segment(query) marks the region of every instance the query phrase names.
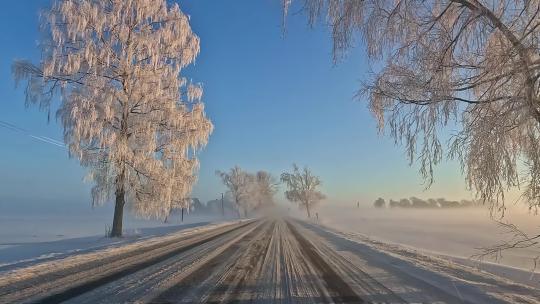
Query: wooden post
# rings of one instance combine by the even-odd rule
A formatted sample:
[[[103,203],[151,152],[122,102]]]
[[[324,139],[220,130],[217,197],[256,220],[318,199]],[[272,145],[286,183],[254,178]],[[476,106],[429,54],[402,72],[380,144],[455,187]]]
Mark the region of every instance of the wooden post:
[[[222,192],[221,202],[222,212],[222,213],[223,218],[225,214],[224,213],[224,195]]]

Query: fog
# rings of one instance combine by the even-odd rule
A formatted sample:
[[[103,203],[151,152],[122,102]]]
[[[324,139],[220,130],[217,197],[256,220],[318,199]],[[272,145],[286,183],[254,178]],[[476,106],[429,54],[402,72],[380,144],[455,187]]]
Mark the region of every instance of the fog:
[[[327,204],[320,207],[318,211],[320,220],[324,224],[343,231],[360,233],[372,238],[387,242],[400,244],[417,248],[424,251],[451,256],[468,258],[480,252],[477,248],[495,245],[510,237],[496,222],[489,217],[489,211],[484,208],[428,209],[385,208],[342,206],[338,207]],[[504,265],[526,269],[532,269],[534,257],[538,256],[538,248],[526,248],[506,251],[498,262]],[[534,216],[522,210],[516,208],[508,211],[503,220],[511,222],[526,232],[530,233],[539,231],[539,224],[540,217]]]

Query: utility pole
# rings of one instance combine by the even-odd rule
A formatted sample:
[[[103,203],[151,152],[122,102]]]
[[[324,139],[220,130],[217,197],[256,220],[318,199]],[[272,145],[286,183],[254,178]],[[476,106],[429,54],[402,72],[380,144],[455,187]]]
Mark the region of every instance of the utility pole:
[[[222,215],[224,218],[224,195],[222,192],[221,203],[222,211]]]
[[[183,223],[184,215],[184,208],[181,208],[181,220]]]

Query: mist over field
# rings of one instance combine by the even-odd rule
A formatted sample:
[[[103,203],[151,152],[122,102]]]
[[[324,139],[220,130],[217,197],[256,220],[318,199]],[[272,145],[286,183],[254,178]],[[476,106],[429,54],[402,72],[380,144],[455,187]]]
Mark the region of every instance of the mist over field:
[[[496,221],[491,218],[487,209],[478,207],[451,209],[417,209],[389,208],[381,209],[363,206],[344,206],[337,209],[327,205],[321,207],[319,211],[321,220],[324,224],[341,230],[360,233],[377,240],[405,245],[429,252],[445,255],[468,258],[480,252],[477,248],[493,246],[511,237],[506,230],[499,226]],[[530,270],[538,253],[534,248],[508,249],[497,262],[509,266]],[[525,232],[531,233],[538,229],[538,218],[524,210],[519,208],[510,208],[502,220],[513,223]],[[492,259],[487,261],[496,262]]]
[[[74,202],[66,207],[65,206],[50,204],[55,208],[7,208],[7,204],[0,203],[2,210],[0,217],[0,247],[29,244],[41,242],[52,242],[61,240],[91,236],[101,238],[106,238],[106,231],[111,228],[112,213],[115,206],[108,204],[91,208],[87,204]],[[225,205],[222,213],[221,205],[219,200],[213,200],[203,204],[197,199],[188,210],[184,208],[184,216],[182,220],[181,208],[172,211],[166,222],[164,220],[139,218],[135,215],[128,212],[125,216],[125,231],[127,235],[132,237],[140,234],[143,228],[159,228],[163,230],[174,230],[176,226],[188,224],[216,222],[230,220],[237,217],[237,213],[233,210],[229,202],[225,200]]]

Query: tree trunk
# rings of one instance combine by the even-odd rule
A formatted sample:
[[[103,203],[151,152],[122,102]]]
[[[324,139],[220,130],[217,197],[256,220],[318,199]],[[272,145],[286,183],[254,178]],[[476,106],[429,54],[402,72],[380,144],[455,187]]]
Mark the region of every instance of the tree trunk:
[[[247,208],[244,208],[244,217],[247,218]]]
[[[121,237],[122,233],[123,211],[125,203],[125,186],[126,170],[126,166],[123,159],[118,161],[119,168],[119,172],[116,178],[115,183],[116,189],[115,193],[116,197],[114,214],[113,221],[113,226],[111,232],[111,237]],[[127,104],[123,104],[123,113],[121,121],[121,131],[119,140],[127,143],[128,139],[128,121],[129,110]],[[124,91],[126,89],[124,85]]]
[[[225,215],[224,206],[224,195],[222,192],[221,205],[222,213],[222,217],[226,216]]]
[[[241,207],[238,200],[239,199],[235,200],[236,206],[236,208],[235,208],[237,212],[238,218],[241,218]]]
[[[306,207],[308,218],[312,217],[310,215],[310,213],[309,204],[306,204]]]
[[[114,215],[113,220],[113,224],[110,237],[121,237],[122,234],[123,211],[125,203],[125,193],[124,184],[125,172],[123,169],[116,179],[116,197]]]
[[[181,211],[181,220],[183,223],[184,215],[184,208],[182,208]]]
[[[117,191],[116,194],[116,198],[114,214],[112,230],[111,231],[111,237],[121,237],[122,235],[122,231],[123,211],[125,203],[124,195],[125,195],[124,191],[122,186],[121,191]]]

